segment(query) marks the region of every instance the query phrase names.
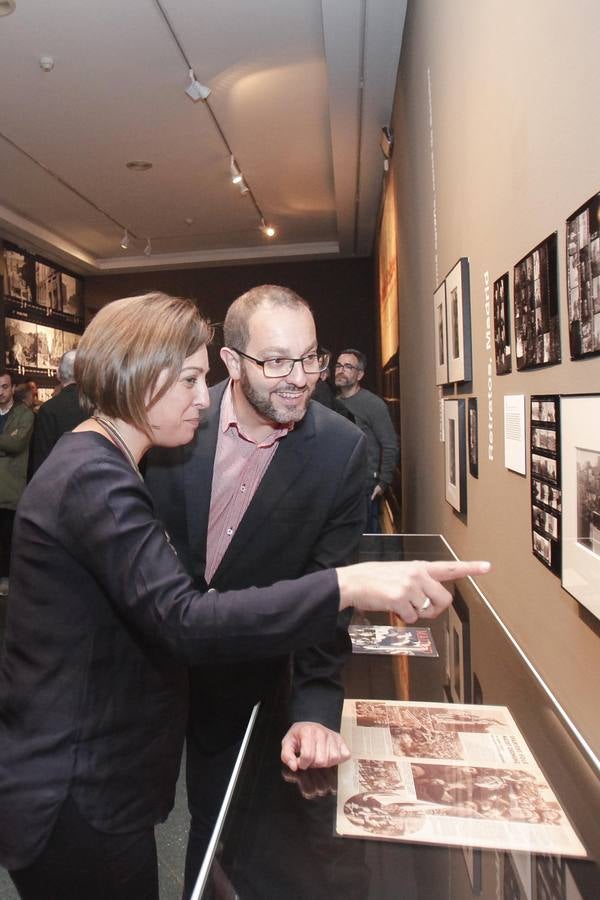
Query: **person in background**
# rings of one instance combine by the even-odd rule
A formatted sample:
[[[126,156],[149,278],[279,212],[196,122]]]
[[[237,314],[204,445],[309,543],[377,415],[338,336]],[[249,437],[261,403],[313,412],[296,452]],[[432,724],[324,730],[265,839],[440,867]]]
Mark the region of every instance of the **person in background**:
[[[149,447],[189,444],[209,403],[207,387],[209,329],[192,302],[153,293],[109,303],[97,313],[81,339],[76,360],[76,379],[91,416],[64,436],[25,489],[16,514],[5,640],[0,662],[0,864],[6,866],[23,900],[158,900],[158,880],[154,824],[165,819],[172,807],[187,715],[187,665],[269,657],[333,639],[341,609],[392,609],[408,623],[433,617],[448,607],[453,599],[441,582],[489,571],[485,563],[369,563],[320,571],[260,589],[197,592],[159,522],[138,466]]]
[[[26,483],[27,467],[30,441],[34,422],[34,415],[29,406],[22,402],[14,401],[15,387],[11,372],[5,369],[0,369],[0,593],[7,593],[14,517],[17,505]]]
[[[287,287],[263,284],[241,295],[230,307],[225,318],[223,357],[230,379],[210,389],[211,407],[190,446],[151,451],[144,477],[180,558],[200,590],[257,587],[351,561],[364,527],[363,475],[366,464],[366,440],[361,430],[310,399],[329,360],[329,352],[319,348],[313,315],[305,300]],[[339,732],[343,694],[340,669],[351,651],[345,616],[333,640],[286,656],[235,665],[206,665],[190,670],[191,697],[186,759],[188,803],[192,818],[186,865],[186,894],[193,888],[253,706],[277,690],[290,669],[289,728],[282,741],[282,760],[291,767],[332,767],[349,755]]]
[[[375,394],[363,388],[360,383],[364,376],[366,368],[366,356],[360,350],[346,349],[339,354],[335,367],[335,383],[338,390],[338,398],[354,415],[356,424],[361,428],[367,437],[368,449],[368,462],[366,474],[367,533],[378,533],[380,529],[379,519],[380,501],[387,487],[391,484],[399,453],[397,436],[385,402]]]
[[[37,393],[37,384],[33,381],[18,383],[14,390],[14,398],[15,402],[24,404],[35,413],[39,407]]]
[[[41,406],[36,417],[30,451],[29,478],[33,475],[44,461],[63,433],[72,430],[87,417],[79,402],[79,391],[74,378],[74,369],[77,350],[69,350],[60,359],[57,374],[61,388],[59,392]]]
[[[330,370],[329,365],[321,372],[311,398],[333,410],[354,422],[354,415],[337,398],[330,379]],[[323,349],[329,359],[331,356],[330,351]]]

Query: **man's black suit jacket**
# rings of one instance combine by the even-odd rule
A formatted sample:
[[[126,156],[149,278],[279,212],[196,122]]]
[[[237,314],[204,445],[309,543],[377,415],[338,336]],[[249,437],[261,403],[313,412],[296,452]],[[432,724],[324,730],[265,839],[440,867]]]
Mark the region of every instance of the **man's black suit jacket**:
[[[366,443],[362,431],[347,420],[312,400],[304,418],[279,442],[279,446],[209,586],[221,591],[253,585],[258,587],[352,561],[364,526],[363,480],[366,463]],[[155,501],[158,516],[162,519],[183,564],[193,576],[199,589],[207,587],[204,577],[207,533],[213,472],[222,397],[228,381],[210,389],[211,406],[192,443],[184,447],[150,452],[145,479]],[[220,666],[203,666],[192,671],[192,718],[204,732],[197,736],[210,752],[210,740],[227,743],[227,720],[231,726],[231,740],[238,736],[236,719],[243,721],[252,705],[263,697],[289,662],[288,655],[276,661],[260,661]],[[337,731],[343,696],[339,669],[350,651],[346,616],[341,618],[336,640],[294,654],[290,721],[317,721]],[[222,719],[220,738],[213,722]],[[205,727],[208,720],[213,724],[208,734]]]
[[[29,466],[29,479],[34,474],[47,457],[61,436],[65,433],[72,430],[86,418],[87,414],[81,407],[79,401],[79,393],[77,385],[73,383],[63,387],[59,394],[42,404],[36,416],[30,449]]]

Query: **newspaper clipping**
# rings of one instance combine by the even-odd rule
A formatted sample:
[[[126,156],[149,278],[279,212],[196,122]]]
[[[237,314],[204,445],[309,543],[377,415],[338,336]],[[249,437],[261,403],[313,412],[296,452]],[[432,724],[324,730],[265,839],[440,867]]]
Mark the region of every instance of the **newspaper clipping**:
[[[339,766],[336,828],[338,835],[376,839],[515,850],[579,857],[587,855],[506,707],[367,700],[345,700],[341,732],[352,753],[352,758]]]
[[[354,654],[376,654],[439,657],[431,632],[430,628],[361,625],[351,625],[348,630],[352,643],[352,649]]]

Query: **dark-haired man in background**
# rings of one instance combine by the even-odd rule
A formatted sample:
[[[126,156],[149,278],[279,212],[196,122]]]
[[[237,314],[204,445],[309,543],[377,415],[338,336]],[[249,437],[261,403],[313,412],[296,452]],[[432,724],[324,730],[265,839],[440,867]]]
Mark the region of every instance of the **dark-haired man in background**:
[[[210,389],[211,407],[192,444],[175,450],[153,450],[149,456],[146,479],[177,552],[199,587],[223,590],[264,585],[349,561],[355,551],[364,525],[363,484],[367,442],[358,427],[310,398],[329,356],[318,347],[314,318],[306,301],[287,288],[264,284],[239,297],[226,313],[222,354],[230,379]],[[196,667],[191,674],[191,708],[187,750],[187,784],[192,823],[186,868],[186,893],[191,892],[253,704],[266,698],[290,668],[289,729],[282,742],[282,760],[293,769],[332,766],[349,755],[338,731],[343,697],[340,668],[350,651],[346,616],[340,621],[336,641],[294,654],[256,663]]]
[[[380,532],[379,517],[379,507],[381,498],[392,481],[399,453],[397,436],[386,404],[381,398],[360,386],[366,370],[366,356],[360,350],[346,349],[339,354],[335,367],[335,383],[338,390],[338,398],[354,416],[354,420],[366,435],[368,448],[368,460],[365,472],[365,487],[367,510],[367,533],[376,533]]]
[[[7,593],[13,525],[17,503],[25,487],[30,440],[34,422],[34,414],[26,404],[14,401],[15,386],[11,372],[0,368],[0,593]]]

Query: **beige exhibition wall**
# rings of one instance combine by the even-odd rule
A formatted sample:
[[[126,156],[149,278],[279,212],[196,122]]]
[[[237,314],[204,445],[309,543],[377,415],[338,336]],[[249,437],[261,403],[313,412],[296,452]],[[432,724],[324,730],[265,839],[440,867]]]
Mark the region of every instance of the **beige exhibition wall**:
[[[409,0],[393,120],[395,148],[392,162],[398,214],[398,259],[404,531],[443,533],[457,554],[465,558],[490,558],[495,570],[480,583],[487,597],[595,751],[600,756],[598,693],[600,682],[600,622],[561,588],[560,580],[531,555],[530,479],[504,468],[503,396],[525,394],[527,446],[529,450],[529,397],[533,394],[600,392],[600,356],[574,361],[569,358],[565,262],[565,219],[600,189],[600,79],[596,76],[600,9],[596,0],[527,0]],[[458,515],[444,500],[444,460],[439,425],[440,389],[434,384],[433,291],[462,255],[470,260],[473,382],[459,386],[456,395],[479,397],[479,479],[468,476],[468,515]],[[492,351],[486,345],[485,283],[510,272],[511,315],[514,264],[553,232],[557,230],[562,363],[518,373],[513,349],[513,373],[497,377]],[[488,430],[488,386],[491,390],[492,442]],[[453,388],[443,388],[443,396],[455,396]]]

